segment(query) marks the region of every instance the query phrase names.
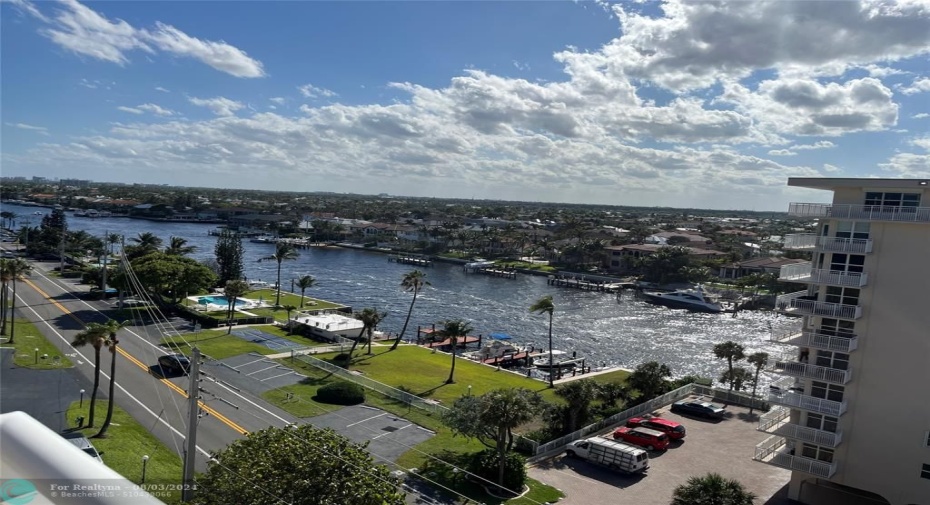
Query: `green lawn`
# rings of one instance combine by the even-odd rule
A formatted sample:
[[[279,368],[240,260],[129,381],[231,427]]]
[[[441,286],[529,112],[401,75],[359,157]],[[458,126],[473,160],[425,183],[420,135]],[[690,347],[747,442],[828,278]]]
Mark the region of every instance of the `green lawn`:
[[[17,317],[15,321],[15,330],[13,347],[15,348],[14,362],[17,366],[35,369],[44,369],[67,368],[72,366],[71,361],[46,339],[38,329],[30,322]],[[7,343],[11,329],[9,325],[7,331],[3,336],[4,347],[9,347]],[[42,357],[47,354],[47,358]]]
[[[335,309],[343,307],[345,305],[335,303],[306,296],[304,298],[304,309],[324,310]],[[285,321],[288,315],[286,310],[269,308],[254,308],[244,309],[248,312],[260,316],[272,317],[281,321]],[[243,297],[251,299],[260,299],[267,303],[274,304],[276,295],[276,291],[272,289],[262,289],[246,293]],[[281,291],[280,306],[292,305],[300,310],[301,304],[301,295],[295,294]],[[220,320],[226,320],[227,315],[225,311],[215,311],[213,312],[201,313]],[[197,304],[186,298],[182,302],[183,305],[189,307]]]
[[[623,370],[616,370],[614,371],[589,377],[590,380],[599,383],[625,383],[627,378],[630,374],[630,372]]]
[[[162,339],[162,345],[169,347],[175,347],[180,352],[188,354],[190,349],[185,343],[197,344],[203,354],[215,359],[223,359],[242,354],[253,352],[265,355],[281,353],[281,349],[272,349],[264,345],[245,340],[234,335],[227,335],[227,329],[219,329],[217,330],[207,330],[176,337],[170,337]],[[263,332],[278,336],[297,343],[305,347],[316,346],[325,344],[295,335],[288,335],[286,331],[273,325],[250,327]]]
[[[119,407],[115,407],[112,422],[105,439],[91,438],[91,442],[99,452],[103,452],[102,457],[105,464],[134,483],[141,483],[142,456],[148,455],[149,459],[146,464],[146,484],[154,487],[150,491],[159,499],[169,504],[180,503],[180,492],[159,490],[179,485],[182,478],[182,461],[174,451],[163,444],[149,432],[153,426],[145,426],[139,423]],[[95,410],[97,419],[95,428],[80,430],[89,438],[96,434],[106,414],[107,401],[98,401]],[[79,407],[79,402],[71,403],[65,418],[72,422],[79,416],[84,416],[87,420],[89,412],[89,401],[85,399],[83,407]]]

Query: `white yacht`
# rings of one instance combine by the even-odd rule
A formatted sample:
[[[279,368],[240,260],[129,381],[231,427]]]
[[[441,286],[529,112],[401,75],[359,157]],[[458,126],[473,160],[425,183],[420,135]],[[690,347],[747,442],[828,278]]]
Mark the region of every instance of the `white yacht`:
[[[702,289],[699,285],[697,288],[691,289],[676,290],[669,292],[643,291],[643,294],[649,302],[674,308],[681,308],[700,312],[719,313],[724,310],[721,304],[708,298]]]

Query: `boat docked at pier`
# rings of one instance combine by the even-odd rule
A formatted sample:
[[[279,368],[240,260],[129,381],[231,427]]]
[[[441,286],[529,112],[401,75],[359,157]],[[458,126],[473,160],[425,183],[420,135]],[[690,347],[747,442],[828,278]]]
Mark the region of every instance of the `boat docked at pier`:
[[[709,298],[704,292],[701,286],[691,289],[684,289],[667,292],[651,291],[643,291],[642,293],[648,302],[673,308],[678,308],[701,312],[714,313],[719,313],[724,311],[723,306],[718,302]]]
[[[577,358],[574,353],[570,354],[564,351],[558,350],[551,350],[537,355],[533,361],[533,366],[538,369],[546,371],[566,369],[570,369],[575,367],[582,362],[582,358]]]

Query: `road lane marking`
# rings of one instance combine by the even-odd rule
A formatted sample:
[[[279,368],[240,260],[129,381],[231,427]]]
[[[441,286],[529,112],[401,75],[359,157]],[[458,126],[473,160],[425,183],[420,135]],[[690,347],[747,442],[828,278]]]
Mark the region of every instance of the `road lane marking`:
[[[271,369],[276,368],[278,364],[275,364],[246,374],[248,376]]]
[[[376,440],[384,436],[387,436],[397,432],[405,428],[412,426],[412,424],[408,424],[406,425],[401,427],[396,430],[387,432],[377,436],[374,437],[370,440]]]
[[[368,421],[374,419],[387,415],[386,411],[381,413],[375,416],[370,417],[347,425],[346,428],[351,427]]]

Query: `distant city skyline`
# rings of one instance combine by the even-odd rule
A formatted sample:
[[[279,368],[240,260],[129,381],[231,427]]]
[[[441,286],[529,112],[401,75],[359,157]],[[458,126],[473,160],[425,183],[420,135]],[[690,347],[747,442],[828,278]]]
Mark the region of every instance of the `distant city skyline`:
[[[0,57],[4,61],[2,144],[3,175],[220,188],[668,207],[784,211],[789,201],[822,201],[819,192],[786,186],[787,177],[930,178],[930,7],[924,2],[851,1],[619,2],[101,2],[8,0],[0,3]]]

